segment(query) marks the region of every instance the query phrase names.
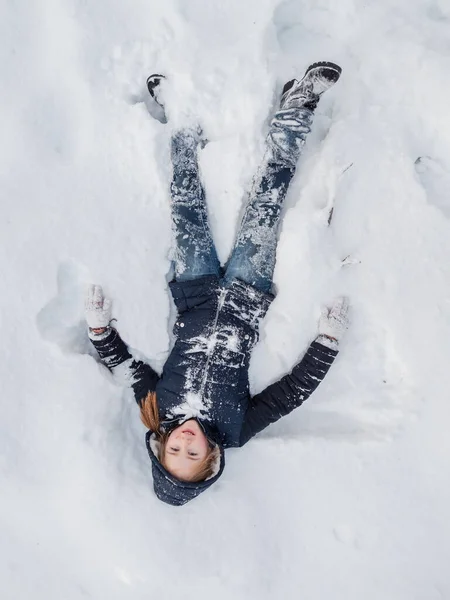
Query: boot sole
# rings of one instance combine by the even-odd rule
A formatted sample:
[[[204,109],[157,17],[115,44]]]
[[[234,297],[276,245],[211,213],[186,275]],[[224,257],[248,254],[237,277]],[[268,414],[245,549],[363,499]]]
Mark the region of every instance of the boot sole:
[[[165,75],[159,74],[151,74],[147,79],[147,83],[146,81],[148,91],[152,98],[159,104],[160,104],[157,99],[155,94],[155,90],[159,85],[162,79],[166,79]]]
[[[327,77],[326,73],[324,73],[324,76],[331,81],[336,82],[339,78],[342,72],[342,68],[335,63],[324,61],[314,63],[308,67],[304,75],[304,77],[309,73],[314,70],[319,68],[324,69],[330,73],[331,77]]]
[[[319,68],[328,70],[331,76],[328,78],[325,72],[324,75],[327,79],[335,83],[337,82],[342,72],[342,68],[333,62],[322,61],[311,64],[307,69],[304,75],[301,80],[292,79],[285,84],[283,88],[281,96],[283,97],[285,93],[289,91],[298,80],[298,84],[305,78],[307,74],[314,70]]]

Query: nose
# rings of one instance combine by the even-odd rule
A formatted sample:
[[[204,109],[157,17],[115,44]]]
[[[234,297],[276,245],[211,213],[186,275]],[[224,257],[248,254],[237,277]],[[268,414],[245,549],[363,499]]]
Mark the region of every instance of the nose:
[[[190,444],[193,440],[193,436],[190,435],[186,433],[180,432],[176,435],[177,439],[182,440],[187,443]]]

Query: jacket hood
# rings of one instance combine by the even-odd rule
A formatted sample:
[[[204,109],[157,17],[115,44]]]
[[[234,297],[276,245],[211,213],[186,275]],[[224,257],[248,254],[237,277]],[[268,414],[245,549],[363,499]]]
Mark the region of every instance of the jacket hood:
[[[149,455],[152,462],[152,471],[154,486],[154,490],[157,497],[164,502],[174,506],[180,506],[185,504],[199,495],[214,484],[222,474],[225,464],[224,450],[218,443],[217,446],[220,450],[220,454],[216,462],[213,475],[204,481],[194,482],[181,481],[169,473],[159,461],[159,443],[155,434],[148,430],[146,437],[146,444]]]

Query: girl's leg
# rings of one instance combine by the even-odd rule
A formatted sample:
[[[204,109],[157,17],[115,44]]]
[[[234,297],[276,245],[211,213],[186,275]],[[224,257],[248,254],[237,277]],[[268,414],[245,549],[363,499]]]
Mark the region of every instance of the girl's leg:
[[[282,204],[295,171],[298,158],[312,122],[312,112],[308,110],[298,110],[295,116],[296,129],[290,127],[290,123],[284,124],[283,117],[276,114],[272,122],[267,140],[267,149],[264,162],[255,180],[232,253],[226,269],[225,280],[229,282],[236,277],[265,292],[269,292],[272,285],[272,277],[275,265],[279,220]]]
[[[193,129],[185,129],[176,132],[173,136],[171,142],[171,154],[173,166],[173,178],[171,186],[172,204],[172,217],[176,244],[174,260],[174,278],[178,281],[184,281],[198,278],[209,275],[215,275],[220,276],[220,265],[212,238],[208,221],[204,190],[200,180],[198,167],[197,154],[198,146],[201,140],[199,133]]]
[[[300,82],[296,81],[286,84],[280,105],[280,109],[273,118],[267,139],[267,149],[264,162],[255,180],[232,253],[226,269],[225,279],[228,284],[232,279],[237,278],[265,292],[269,292],[272,285],[272,277],[275,265],[279,218],[283,202],[307,136],[311,129],[313,113],[322,93],[337,81],[341,72],[340,68],[332,63],[317,63],[309,68]]]

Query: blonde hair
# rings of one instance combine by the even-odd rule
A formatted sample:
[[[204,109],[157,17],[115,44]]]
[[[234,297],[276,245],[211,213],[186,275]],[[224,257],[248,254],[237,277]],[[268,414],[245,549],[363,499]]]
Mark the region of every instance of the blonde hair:
[[[156,392],[149,392],[145,398],[140,403],[140,416],[143,423],[147,428],[155,434],[160,445],[159,454],[159,461],[163,467],[167,469],[165,462],[165,452],[169,434],[162,431],[157,401]],[[219,448],[209,448],[207,455],[203,461],[201,461],[197,469],[192,476],[182,480],[192,482],[200,482],[212,476],[214,472],[214,465],[219,456]]]

